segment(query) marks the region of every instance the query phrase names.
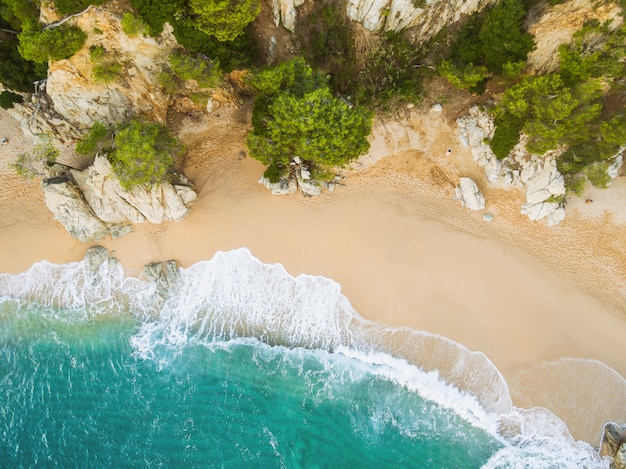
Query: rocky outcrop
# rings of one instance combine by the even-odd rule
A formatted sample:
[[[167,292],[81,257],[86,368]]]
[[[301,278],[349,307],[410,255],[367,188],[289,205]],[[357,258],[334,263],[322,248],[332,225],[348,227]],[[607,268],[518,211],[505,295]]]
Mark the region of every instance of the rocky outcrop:
[[[144,274],[148,280],[148,281],[156,283],[156,292],[162,299],[166,298],[170,289],[177,284],[179,275],[178,267],[176,261],[170,260],[164,263],[158,262],[148,264],[144,266]]]
[[[545,3],[540,4],[535,11],[531,12],[527,21],[529,33],[535,37],[536,47],[528,56],[528,70],[535,74],[544,74],[553,72],[558,68],[560,63],[558,49],[560,45],[569,43],[575,32],[581,29],[584,23],[592,19],[597,19],[602,23],[608,20],[612,20],[611,27],[616,28],[620,26],[623,21],[620,15],[620,8],[616,2],[606,2],[599,4],[591,0],[572,0],[548,7]]]
[[[83,171],[73,170],[57,166],[54,177],[47,178],[43,184],[43,191],[46,204],[60,223],[64,226],[71,236],[85,243],[97,241],[109,235],[114,239],[132,231],[131,223],[153,223],[158,224],[168,221],[180,221],[188,215],[191,206],[197,196],[191,187],[182,184],[176,185],[165,183],[144,187],[137,186],[129,190],[122,188],[106,157],[98,157],[92,166]]]
[[[473,211],[481,210],[485,208],[485,199],[475,183],[471,178],[463,177],[460,180],[460,184],[455,188],[454,199],[460,201],[464,206]]]
[[[556,165],[556,154],[549,153],[545,155],[529,155],[525,149],[525,136],[520,141],[505,160],[499,161],[486,142],[492,137],[495,129],[492,119],[487,112],[477,107],[471,107],[469,115],[458,118],[459,138],[462,145],[470,148],[471,153],[475,161],[484,168],[486,176],[491,183],[506,187],[524,187],[526,191],[526,201],[520,210],[532,220],[540,220],[545,219],[548,225],[555,225],[564,219],[565,213],[564,196],[566,191],[563,177],[558,171]]]
[[[150,120],[165,121],[169,97],[162,92],[158,82],[159,75],[167,64],[168,57],[174,48],[178,46],[170,28],[167,24],[162,34],[154,38],[141,35],[130,37],[124,33],[121,24],[121,14],[102,7],[93,7],[84,13],[70,20],[89,35],[84,47],[69,59],[57,61],[50,64],[47,82],[47,92],[54,110],[66,120],[82,128],[89,128],[95,120],[111,124],[125,120],[130,116],[144,116]],[[97,82],[93,79],[93,63],[90,59],[90,48],[95,46],[102,47],[110,60],[122,65],[119,78],[109,83]]]
[[[259,178],[259,183],[263,184],[267,189],[271,191],[273,195],[286,195],[295,193],[299,191],[306,196],[316,196],[320,195],[323,188],[332,192],[337,183],[320,182],[312,180],[310,171],[300,159],[297,157],[290,163],[289,174],[275,183],[270,182],[269,178],[263,177]]]
[[[612,469],[626,469],[626,425],[620,425],[610,422],[604,425],[600,455],[603,456],[609,456],[612,460],[610,467]]]
[[[48,208],[53,214],[55,219],[60,222],[72,237],[84,243],[88,243],[102,239],[109,234],[109,229],[105,223],[96,216],[83,197],[80,190],[68,172],[56,177],[47,179],[43,183],[43,193],[45,202]]]
[[[156,184],[149,187],[136,186],[129,190],[124,189],[121,185],[106,157],[98,156],[90,167],[83,171],[70,170],[72,175],[84,198],[97,217],[104,222],[111,225],[129,223],[153,223],[158,224],[168,221],[180,221],[188,215],[189,208],[198,195],[187,185],[173,185],[168,183]]]

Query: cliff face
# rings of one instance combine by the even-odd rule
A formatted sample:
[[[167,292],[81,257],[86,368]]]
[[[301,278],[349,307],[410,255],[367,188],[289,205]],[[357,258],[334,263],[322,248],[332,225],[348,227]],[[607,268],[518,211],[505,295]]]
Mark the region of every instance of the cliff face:
[[[528,31],[533,35],[536,43],[536,49],[529,54],[528,61],[528,69],[535,74],[543,74],[555,71],[559,65],[558,46],[569,43],[576,32],[581,29],[584,23],[592,19],[596,19],[603,23],[608,20],[612,20],[612,27],[616,28],[622,24],[622,19],[619,15],[620,9],[616,3],[607,2],[599,3],[589,0],[571,0],[564,3],[548,7],[539,7],[529,15],[527,22]]]
[[[51,63],[46,86],[47,94],[54,111],[63,118],[80,128],[89,128],[95,120],[111,124],[132,116],[141,115],[151,120],[164,121],[168,106],[168,97],[163,93],[158,85],[158,78],[167,63],[167,59],[177,42],[167,27],[162,34],[156,38],[140,36],[130,37],[123,32],[121,25],[121,14],[111,10],[97,7],[92,7],[86,12],[70,20],[88,34],[88,39],[83,48],[69,59]],[[95,81],[93,76],[94,64],[90,58],[90,49],[94,46],[103,48],[105,52],[105,61],[122,65],[118,78],[108,83]]]

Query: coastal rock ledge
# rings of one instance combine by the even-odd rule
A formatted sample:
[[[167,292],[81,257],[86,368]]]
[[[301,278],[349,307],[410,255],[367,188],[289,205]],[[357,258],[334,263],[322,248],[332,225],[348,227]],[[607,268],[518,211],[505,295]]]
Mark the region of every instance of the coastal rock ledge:
[[[611,422],[605,424],[603,431],[602,444],[600,452],[600,456],[609,456],[612,460],[610,467],[612,469],[626,469],[626,424],[621,425]]]
[[[52,175],[43,181],[44,200],[56,219],[63,225],[72,237],[84,243],[90,243],[111,235],[114,239],[132,231],[132,223],[150,223],[159,224],[169,221],[182,221],[188,214],[191,206],[198,196],[192,188],[184,184],[161,183],[146,187],[136,186],[129,190],[122,187],[106,157],[101,156],[96,158],[93,165],[83,171],[77,171],[57,164],[52,170]]]

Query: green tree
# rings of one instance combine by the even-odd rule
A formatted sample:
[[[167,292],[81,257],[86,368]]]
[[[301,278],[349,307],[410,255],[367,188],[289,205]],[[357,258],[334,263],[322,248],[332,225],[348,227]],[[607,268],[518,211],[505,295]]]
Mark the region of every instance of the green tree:
[[[259,0],[190,0],[189,4],[193,13],[198,15],[197,22],[197,28],[216,38],[221,41],[231,41],[243,34],[244,28],[256,18],[260,11],[260,4]]]
[[[527,55],[534,47],[533,36],[523,31],[523,23],[526,16],[526,12],[521,0],[502,0],[488,12],[478,34],[485,66],[491,71],[498,74],[502,73],[505,64],[522,61],[526,61]]]
[[[145,123],[134,120],[116,132],[114,140],[115,144],[115,150],[108,154],[115,172],[124,188],[129,189],[136,185],[149,185],[164,182],[170,177],[178,158],[184,153],[184,147],[174,138],[170,134],[165,126],[155,123]]]
[[[471,63],[467,65],[457,66],[448,61],[443,61],[439,67],[439,71],[440,75],[446,78],[451,84],[457,88],[472,91],[479,89],[480,85],[485,82],[489,75],[486,67],[482,66],[476,66]]]
[[[83,45],[88,36],[78,27],[65,24],[55,28],[41,29],[41,25],[34,19],[28,19],[22,24],[23,28],[18,37],[19,42],[18,49],[21,55],[26,59],[38,63],[44,63],[50,60],[56,60],[67,59],[76,53]]]
[[[324,78],[305,63],[303,59],[298,58],[261,73],[252,80],[260,91],[253,114],[253,130],[248,136],[248,146],[253,157],[270,166],[268,173],[275,179],[280,173],[280,168],[287,168],[290,162],[297,157],[309,163],[310,168],[342,165],[366,151],[370,147],[366,136],[371,132],[372,115],[370,111],[357,107],[352,107],[332,95]]]

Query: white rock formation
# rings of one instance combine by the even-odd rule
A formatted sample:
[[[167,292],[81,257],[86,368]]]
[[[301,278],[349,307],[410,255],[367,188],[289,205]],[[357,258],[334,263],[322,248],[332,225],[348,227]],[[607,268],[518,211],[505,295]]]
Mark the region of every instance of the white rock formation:
[[[168,221],[180,221],[188,215],[189,208],[196,198],[196,194],[190,187],[181,185],[172,185],[168,183],[156,184],[148,188],[137,186],[129,190],[124,189],[114,174],[110,162],[103,156],[98,156],[92,166],[83,171],[70,171],[82,193],[84,198],[96,215],[104,222],[108,224],[137,223],[151,223],[158,224]]]
[[[460,143],[470,148],[471,153],[475,161],[484,168],[488,180],[493,184],[501,183],[505,186],[520,185],[526,188],[526,201],[520,210],[532,220],[546,219],[547,225],[553,225],[562,221],[565,215],[564,203],[561,197],[565,194],[564,177],[557,171],[555,156],[551,154],[543,155],[528,155],[525,149],[525,138],[523,134],[519,143],[503,161],[499,161],[485,141],[493,136],[494,128],[493,122],[487,112],[475,107],[471,107],[469,115],[457,119]]]
[[[103,238],[109,234],[109,229],[106,224],[99,219],[83,198],[80,190],[70,177],[58,177],[46,181],[43,185],[44,200],[50,211],[54,214],[54,218],[61,223],[71,236],[80,241],[86,243],[96,241]]]
[[[292,32],[294,31],[297,15],[297,7],[300,7],[304,2],[304,0],[272,0],[272,4],[275,24],[277,26],[281,23],[288,30]]]
[[[475,182],[471,178],[461,177],[460,179],[460,183],[455,189],[454,199],[459,201],[470,210],[475,211],[485,208],[485,198],[478,188]]]

